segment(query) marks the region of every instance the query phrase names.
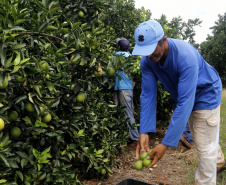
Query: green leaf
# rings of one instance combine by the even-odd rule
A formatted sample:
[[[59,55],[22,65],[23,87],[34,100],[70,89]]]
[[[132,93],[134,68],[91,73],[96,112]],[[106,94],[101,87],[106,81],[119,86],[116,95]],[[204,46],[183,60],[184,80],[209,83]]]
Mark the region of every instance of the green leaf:
[[[16,173],[20,178],[22,182],[23,180],[23,175],[20,171],[16,171]]]
[[[20,19],[16,20],[16,21],[14,25],[17,25],[22,23],[26,21],[25,19]]]
[[[7,162],[9,162],[10,167],[15,168],[19,168],[19,167],[16,161],[15,160],[11,160]]]
[[[36,120],[35,125],[35,127],[43,127],[47,128],[49,126],[47,124],[42,122],[38,120]]]
[[[98,154],[98,155],[103,153],[104,151],[105,150],[102,149],[98,150],[96,154]]]
[[[1,179],[0,182],[0,184],[7,182],[7,180],[3,179]]]
[[[11,56],[7,61],[5,64],[5,68],[7,68],[11,66],[11,64],[13,56]]]
[[[30,60],[30,58],[25,58],[27,59],[23,59],[20,64],[21,65],[26,62]]]
[[[105,158],[106,159],[101,160],[106,163],[107,162],[109,162],[109,159]]]
[[[52,44],[48,43],[45,45],[45,49],[46,49]]]
[[[15,105],[16,104],[23,100],[27,99],[27,95],[25,95],[17,97],[14,101],[15,101]]]
[[[32,99],[31,93],[28,93],[28,97],[30,101],[34,104],[33,97]]]
[[[48,28],[45,30],[52,31],[58,30],[58,28],[50,25],[46,27]]]
[[[44,4],[40,1],[35,1],[36,4],[41,8],[46,8],[45,4]]]
[[[18,54],[17,55],[14,61],[14,65],[18,65],[19,64],[21,60],[20,57],[20,53]]]
[[[40,156],[40,152],[37,150],[33,148],[32,153],[33,151],[33,155],[36,157],[34,158],[38,158]]]
[[[15,20],[17,16],[17,10],[15,5],[12,5],[12,12],[11,10],[12,14],[12,15],[14,19]]]
[[[11,28],[10,31],[25,31],[27,30],[23,28],[18,26],[15,26]]]
[[[41,167],[39,163],[38,165],[37,163],[38,171],[40,171]]]
[[[39,27],[38,31],[41,32],[48,24],[49,23],[45,22]]]
[[[28,161],[27,159],[22,159],[21,162],[21,166],[22,168],[27,165]]]
[[[49,160],[43,159],[39,159],[38,162],[43,164],[44,162],[44,164],[49,162]]]
[[[28,158],[27,154],[25,152],[17,151],[16,153],[22,158]]]
[[[6,51],[1,47],[0,48],[0,56],[2,65],[5,66],[6,55]]]
[[[0,157],[6,165],[6,166],[10,167],[9,163],[8,162],[6,157],[2,154],[0,154]]]
[[[82,133],[84,133],[84,130],[80,130],[77,135],[80,136],[86,136]]]
[[[26,46],[26,44],[22,43],[18,43],[20,44],[16,44],[12,46],[12,49],[20,49]]]

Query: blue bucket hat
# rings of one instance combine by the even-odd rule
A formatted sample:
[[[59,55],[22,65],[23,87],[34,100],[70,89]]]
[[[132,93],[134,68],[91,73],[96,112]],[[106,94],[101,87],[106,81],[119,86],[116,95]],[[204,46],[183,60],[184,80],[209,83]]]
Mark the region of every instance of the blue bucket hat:
[[[164,35],[164,31],[162,27],[157,21],[153,20],[149,20],[140,24],[136,29],[134,35],[135,41],[136,39],[136,44],[132,53],[132,55],[136,55],[147,56],[152,54],[155,50],[157,46],[158,41],[162,39]]]

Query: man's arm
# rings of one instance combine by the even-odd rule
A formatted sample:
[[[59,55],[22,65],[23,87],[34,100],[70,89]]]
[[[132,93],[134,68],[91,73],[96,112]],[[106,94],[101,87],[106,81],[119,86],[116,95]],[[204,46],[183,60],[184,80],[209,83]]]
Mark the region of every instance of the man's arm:
[[[157,78],[154,74],[150,65],[148,65],[148,62],[147,62],[145,57],[142,57],[141,62],[142,82],[142,91],[140,97],[140,104],[141,108],[140,117],[140,133],[142,133],[155,132],[156,126],[156,103],[157,83]]]
[[[136,150],[136,159],[139,159],[139,154],[145,151],[149,151],[149,139],[148,132],[155,132],[156,126],[156,99],[157,83],[157,79],[153,72],[152,71],[151,66],[149,66],[147,62],[145,57],[142,57],[141,62],[142,82],[142,92],[140,98],[141,103],[140,104],[141,108],[140,117],[140,134],[137,145]]]

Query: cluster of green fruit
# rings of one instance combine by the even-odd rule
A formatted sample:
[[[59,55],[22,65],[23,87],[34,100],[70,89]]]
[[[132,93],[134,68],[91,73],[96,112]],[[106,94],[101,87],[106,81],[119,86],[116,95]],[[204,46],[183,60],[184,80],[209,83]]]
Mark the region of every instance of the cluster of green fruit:
[[[48,112],[47,111],[45,108],[45,107],[40,106],[39,109],[40,107],[40,114],[41,115],[37,116],[37,120],[38,119],[43,122],[46,123],[50,122],[52,118],[51,114]],[[36,114],[35,113],[35,109],[33,105],[31,103],[27,102],[25,106],[25,108],[28,112]]]
[[[148,152],[144,152],[140,154],[140,160],[136,161],[135,164],[135,169],[138,170],[142,170],[144,166],[145,167],[148,167],[151,163],[152,162],[151,159],[147,159],[147,156],[151,153],[152,149],[151,148]],[[152,159],[153,161],[153,157],[154,157],[153,155]]]
[[[13,126],[10,131],[11,136],[17,138],[15,137],[19,137],[21,135],[21,131],[19,127],[15,126]],[[10,120],[10,121],[14,121],[18,119],[18,113],[15,111],[11,111],[8,116]],[[1,117],[0,119],[0,131],[5,127],[5,123],[3,119]]]
[[[113,67],[109,67],[106,72],[109,77],[110,77],[114,76],[115,72],[115,69]],[[94,72],[94,75],[97,77],[99,77],[103,75],[103,71],[101,68],[99,72],[97,71]]]
[[[50,122],[52,118],[51,114],[49,112],[48,113],[44,107],[40,107],[40,115],[36,118],[45,123],[46,123]],[[15,137],[16,138],[20,136],[21,135],[21,131],[19,127],[15,126],[13,126],[10,131],[11,136]],[[11,122],[12,122],[16,121],[19,117],[18,112],[14,110],[13,110],[8,113],[8,117],[10,121]],[[35,114],[35,109],[33,105],[31,103],[27,102],[25,105],[26,112],[27,111]],[[0,131],[4,129],[5,125],[5,121],[1,118],[0,119]]]

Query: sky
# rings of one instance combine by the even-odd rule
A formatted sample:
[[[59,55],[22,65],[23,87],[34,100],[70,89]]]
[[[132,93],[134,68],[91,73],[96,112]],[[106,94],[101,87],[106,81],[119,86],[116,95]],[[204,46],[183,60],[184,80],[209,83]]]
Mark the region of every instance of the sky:
[[[177,17],[180,16],[186,23],[188,19],[193,19],[198,18],[202,21],[201,26],[201,27],[198,26],[194,27],[196,35],[194,38],[196,42],[200,44],[202,42],[206,40],[208,34],[212,36],[212,30],[210,29],[209,28],[215,25],[215,21],[218,21],[218,14],[223,15],[226,11],[226,0],[170,0],[160,0],[162,1],[154,0],[135,0],[135,7],[137,8],[141,8],[142,6],[146,9],[150,10],[152,14],[150,19],[159,19],[163,13],[167,17],[167,21],[171,21],[173,17]]]

